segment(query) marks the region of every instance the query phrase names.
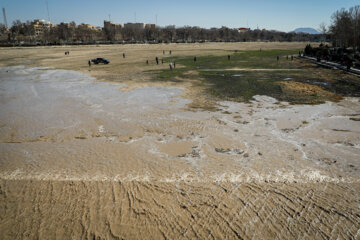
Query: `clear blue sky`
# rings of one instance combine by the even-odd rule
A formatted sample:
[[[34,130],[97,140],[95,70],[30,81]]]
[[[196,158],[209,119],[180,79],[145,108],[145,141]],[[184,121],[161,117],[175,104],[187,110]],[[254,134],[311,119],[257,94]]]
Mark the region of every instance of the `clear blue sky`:
[[[238,0],[170,0],[166,1],[160,0],[136,0],[132,1],[112,0],[48,0],[50,16],[50,20],[55,23],[75,21],[78,24],[83,23],[87,23],[99,26],[103,26],[103,20],[108,20],[110,15],[111,20],[118,23],[134,22],[136,13],[136,22],[155,23],[157,14],[158,25],[162,26],[169,25],[183,26],[185,25],[207,27],[205,28],[226,26],[231,27],[244,27],[274,29],[282,31],[291,31],[299,27],[314,27],[316,30],[321,22],[329,24],[332,13],[339,9],[351,7],[360,4],[360,0]],[[16,19],[23,21],[37,19],[47,19],[46,0],[1,0],[0,7],[5,7],[8,22],[10,25]],[[3,19],[1,16],[1,21],[3,24]]]

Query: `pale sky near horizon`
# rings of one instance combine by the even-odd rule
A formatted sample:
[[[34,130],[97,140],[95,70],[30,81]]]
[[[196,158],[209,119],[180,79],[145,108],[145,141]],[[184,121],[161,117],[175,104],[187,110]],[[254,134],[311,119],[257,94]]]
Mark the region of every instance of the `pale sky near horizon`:
[[[318,29],[320,23],[325,22],[328,26],[331,21],[331,15],[337,10],[343,8],[347,9],[356,5],[360,5],[360,0],[268,0],[225,0],[221,1],[209,0],[208,1],[202,0],[168,0],[170,1],[159,0],[152,1],[142,0],[132,1],[110,0],[1,0],[0,7],[6,9],[7,21],[10,26],[14,20],[19,19],[24,22],[28,20],[39,19],[48,19],[46,4],[47,1],[50,15],[50,20],[55,23],[75,21],[78,24],[83,23],[87,23],[99,26],[103,26],[103,20],[111,20],[116,23],[136,22],[155,23],[157,14],[157,22],[159,26],[174,25],[178,27],[187,25],[205,27],[205,28],[226,26],[231,28],[242,27],[273,29],[281,31],[291,31],[299,27],[310,27]],[[3,23],[3,16],[1,16],[0,22]]]

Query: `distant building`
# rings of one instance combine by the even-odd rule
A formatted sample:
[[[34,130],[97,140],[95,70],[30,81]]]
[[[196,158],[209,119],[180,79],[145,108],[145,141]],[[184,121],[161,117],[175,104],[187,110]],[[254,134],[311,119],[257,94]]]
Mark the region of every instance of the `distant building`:
[[[240,33],[244,33],[245,32],[250,31],[250,28],[238,28],[238,32]]]
[[[103,30],[106,36],[107,40],[111,40],[111,41],[116,40],[120,40],[122,39],[121,28],[122,30],[122,25],[120,24],[116,24],[110,21],[104,21],[104,26]]]
[[[92,30],[101,31],[101,28],[93,25],[87,24],[80,24],[79,26],[78,24],[78,29],[85,30]]]
[[[145,29],[146,25],[145,23],[128,23],[124,24],[124,29],[140,30],[141,30]]]
[[[116,24],[110,21],[104,21],[104,29],[107,31],[116,31],[121,30],[122,26],[121,24]]]
[[[54,24],[49,21],[48,21],[41,19],[37,19],[32,22],[31,21],[31,26],[33,29],[36,36],[39,36],[43,34],[44,32],[44,31],[48,30],[53,27],[54,27]]]
[[[62,22],[59,24],[55,26],[58,28],[62,28],[66,29],[75,28],[76,26],[75,22],[67,23]]]
[[[145,27],[147,29],[155,30],[156,26],[155,24],[146,24]]]

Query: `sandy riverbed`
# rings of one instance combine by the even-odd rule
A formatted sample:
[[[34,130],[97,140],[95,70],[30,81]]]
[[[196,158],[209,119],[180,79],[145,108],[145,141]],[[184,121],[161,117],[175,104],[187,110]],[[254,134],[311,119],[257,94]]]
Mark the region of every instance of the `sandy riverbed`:
[[[347,98],[337,103],[328,102],[320,105],[290,105],[266,96],[257,96],[249,103],[220,102],[218,111],[189,111],[187,106],[192,100],[186,98],[183,86],[149,85],[133,88],[127,83],[100,81],[85,73],[25,66],[0,67],[0,239],[71,239],[189,239],[278,238],[323,239],[360,238],[360,161],[360,126],[358,121],[350,120],[360,117],[360,98]]]

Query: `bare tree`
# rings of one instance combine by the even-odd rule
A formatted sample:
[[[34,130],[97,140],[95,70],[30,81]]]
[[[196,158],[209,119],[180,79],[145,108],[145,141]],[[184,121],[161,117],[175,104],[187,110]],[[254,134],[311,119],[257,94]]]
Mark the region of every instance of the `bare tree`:
[[[325,34],[329,31],[328,30],[327,26],[325,22],[321,22],[323,23],[320,23],[318,30],[323,34]]]
[[[360,48],[360,35],[359,31],[360,23],[360,5],[355,6],[349,9],[350,10],[341,9],[335,12],[332,16],[332,23],[329,29],[333,37],[333,41],[336,46],[347,47],[351,46]]]
[[[360,49],[360,29],[359,31],[360,25],[360,5],[356,5],[358,6],[351,7],[349,10],[349,15],[351,16],[353,33],[353,46],[355,47],[359,47]]]

